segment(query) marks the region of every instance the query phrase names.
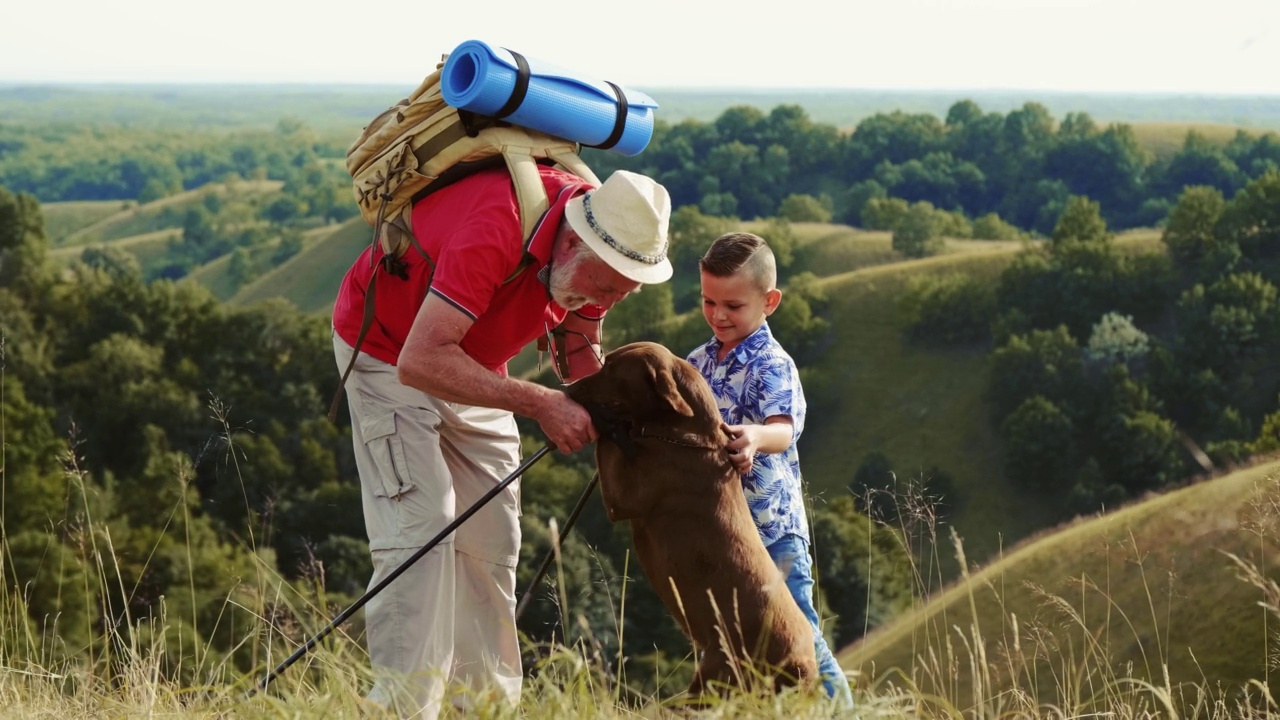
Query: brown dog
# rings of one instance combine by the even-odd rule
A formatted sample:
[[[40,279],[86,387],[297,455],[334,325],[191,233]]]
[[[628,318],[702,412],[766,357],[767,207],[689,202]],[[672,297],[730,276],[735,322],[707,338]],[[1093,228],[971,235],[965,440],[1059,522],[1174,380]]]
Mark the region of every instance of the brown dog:
[[[655,343],[633,343],[609,353],[600,372],[570,385],[568,394],[591,411],[600,434],[596,452],[602,495],[610,521],[630,520],[635,548],[647,578],[702,657],[689,692],[700,696],[710,685],[757,687],[757,681],[769,675],[774,687],[817,682],[814,632],[789,592],[782,577],[759,538],[737,474],[723,450],[728,440],[710,387],[692,365]]]

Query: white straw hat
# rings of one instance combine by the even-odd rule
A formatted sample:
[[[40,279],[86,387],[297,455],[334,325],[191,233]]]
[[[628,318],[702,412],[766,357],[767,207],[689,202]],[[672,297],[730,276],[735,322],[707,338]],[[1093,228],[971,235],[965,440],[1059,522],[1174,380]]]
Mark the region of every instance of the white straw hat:
[[[672,267],[667,257],[670,198],[664,187],[648,177],[618,169],[599,188],[591,190],[570,200],[565,209],[565,217],[576,234],[605,262],[627,278],[645,284],[666,282],[672,275]]]

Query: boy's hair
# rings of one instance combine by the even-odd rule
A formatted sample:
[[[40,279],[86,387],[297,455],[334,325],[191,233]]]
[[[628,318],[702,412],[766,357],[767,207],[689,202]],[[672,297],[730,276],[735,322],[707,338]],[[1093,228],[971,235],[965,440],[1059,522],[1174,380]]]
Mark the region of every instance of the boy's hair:
[[[776,261],[773,253],[763,238],[751,233],[741,232],[734,232],[723,235],[715,240],[699,262],[701,270],[715,277],[729,277],[744,271],[749,274],[754,284],[763,292],[767,292],[776,286],[777,278]]]

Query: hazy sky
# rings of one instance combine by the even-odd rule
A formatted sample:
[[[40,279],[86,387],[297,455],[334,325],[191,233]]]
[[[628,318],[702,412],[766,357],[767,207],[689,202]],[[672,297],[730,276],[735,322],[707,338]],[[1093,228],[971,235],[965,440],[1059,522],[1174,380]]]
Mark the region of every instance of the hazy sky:
[[[1280,0],[775,0],[771,3],[670,0],[548,2],[536,0],[312,0],[217,0],[202,3],[156,0],[5,0],[0,16],[0,82],[225,82],[390,83],[414,87],[444,52],[471,38],[503,46],[591,77],[637,87],[818,87],[931,89],[1027,89],[1076,91],[1280,94]]]

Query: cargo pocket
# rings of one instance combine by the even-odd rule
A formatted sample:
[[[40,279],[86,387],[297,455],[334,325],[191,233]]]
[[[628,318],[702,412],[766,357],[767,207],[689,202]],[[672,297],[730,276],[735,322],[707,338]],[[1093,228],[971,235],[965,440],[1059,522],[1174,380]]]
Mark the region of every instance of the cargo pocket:
[[[402,438],[396,431],[397,416],[393,411],[373,417],[362,419],[362,431],[368,452],[376,467],[378,477],[371,490],[375,497],[387,498],[399,501],[405,495],[415,490]]]

